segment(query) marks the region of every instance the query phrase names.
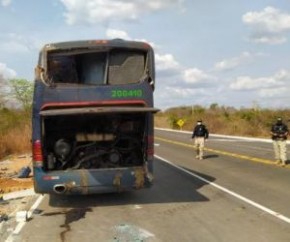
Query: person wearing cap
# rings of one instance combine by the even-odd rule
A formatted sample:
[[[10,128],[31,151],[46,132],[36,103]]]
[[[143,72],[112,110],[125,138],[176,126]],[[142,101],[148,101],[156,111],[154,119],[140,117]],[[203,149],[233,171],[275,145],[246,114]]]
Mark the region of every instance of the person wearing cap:
[[[208,139],[209,135],[208,131],[206,127],[202,122],[202,120],[198,120],[196,125],[193,130],[192,137],[193,140],[194,138],[194,143],[196,150],[196,158],[202,160],[203,158],[203,152],[204,148],[205,140]]]
[[[286,152],[287,152],[286,148],[286,144],[287,136],[289,132],[287,125],[283,123],[282,119],[283,118],[279,117],[276,122],[272,125],[271,132],[273,143],[274,152],[275,156],[276,164],[280,164],[283,166],[285,166],[287,161]]]

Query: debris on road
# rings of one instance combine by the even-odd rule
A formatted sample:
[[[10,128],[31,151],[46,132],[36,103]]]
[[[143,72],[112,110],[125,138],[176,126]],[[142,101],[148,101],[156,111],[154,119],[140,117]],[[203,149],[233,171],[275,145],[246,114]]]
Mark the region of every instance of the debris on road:
[[[29,166],[25,166],[27,167],[22,167],[20,171],[19,172],[17,177],[20,178],[28,178],[30,173],[31,173],[31,170]]]
[[[32,188],[30,189],[29,189],[18,191],[13,192],[9,193],[3,195],[2,198],[4,201],[14,199],[21,198],[23,197],[35,195],[34,189]]]
[[[31,154],[26,154],[24,155],[12,155],[1,161],[0,162],[0,214],[9,214],[15,210],[18,206],[22,199],[26,196],[34,195],[33,189],[33,178],[31,173],[31,169],[29,166],[31,163]],[[23,176],[17,177],[21,172]],[[30,169],[29,175],[27,174]],[[18,198],[23,198],[21,199],[16,199]],[[29,167],[29,169],[26,168]]]
[[[0,223],[3,221],[8,221],[8,215],[6,214],[0,214]]]
[[[28,218],[28,212],[24,210],[25,211],[20,211],[16,212],[16,221],[19,222],[26,222]]]

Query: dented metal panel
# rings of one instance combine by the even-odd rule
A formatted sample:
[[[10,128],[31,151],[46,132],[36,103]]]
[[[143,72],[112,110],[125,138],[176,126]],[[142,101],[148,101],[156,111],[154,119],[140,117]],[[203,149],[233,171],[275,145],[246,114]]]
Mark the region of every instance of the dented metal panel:
[[[122,173],[121,171],[117,171],[114,178],[113,183],[113,185],[119,190],[117,191],[121,191],[121,184],[122,186],[121,181],[122,177]]]
[[[134,171],[135,175],[135,188],[138,189],[142,188],[144,187],[145,177],[145,172],[143,167],[136,167]]]
[[[69,172],[59,172],[61,171],[46,173],[40,170],[35,177],[35,181],[37,185],[35,188],[36,192],[41,193],[54,193],[67,195],[76,194],[81,194],[83,195],[95,193],[114,192],[119,192],[128,191],[134,189],[140,189],[145,188],[150,186],[151,182],[147,183],[147,177],[144,168],[140,167],[131,167],[133,168],[113,169],[91,170],[73,170]],[[47,179],[48,176],[53,177],[58,177],[58,179]],[[57,190],[56,187],[62,187],[62,189]]]

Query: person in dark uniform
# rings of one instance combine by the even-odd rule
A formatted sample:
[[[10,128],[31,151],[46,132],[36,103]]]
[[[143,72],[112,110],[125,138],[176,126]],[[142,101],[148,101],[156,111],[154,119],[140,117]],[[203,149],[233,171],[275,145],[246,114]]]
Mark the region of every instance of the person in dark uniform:
[[[274,152],[275,156],[276,164],[280,164],[283,166],[285,166],[287,161],[287,157],[286,153],[287,153],[286,147],[287,149],[286,144],[287,136],[289,132],[287,125],[283,123],[282,118],[280,117],[278,117],[276,123],[272,125],[271,132],[273,143]]]
[[[205,144],[205,140],[207,140],[209,136],[209,133],[206,127],[202,122],[202,120],[198,120],[196,125],[193,130],[192,137],[193,140],[194,138],[194,143],[196,150],[196,158],[202,160],[203,158],[203,153]]]

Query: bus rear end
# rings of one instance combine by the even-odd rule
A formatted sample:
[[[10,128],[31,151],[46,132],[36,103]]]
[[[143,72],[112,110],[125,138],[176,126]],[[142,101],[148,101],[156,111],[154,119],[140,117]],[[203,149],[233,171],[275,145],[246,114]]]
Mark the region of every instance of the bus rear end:
[[[42,49],[36,72],[33,114],[33,149],[34,183],[35,191],[39,193],[74,194],[82,194],[116,192],[145,188],[151,186],[153,181],[153,156],[154,152],[153,123],[153,113],[159,111],[153,107],[154,73],[154,60],[153,51],[147,43],[118,40],[110,41],[90,41],[70,42],[47,45]]]

